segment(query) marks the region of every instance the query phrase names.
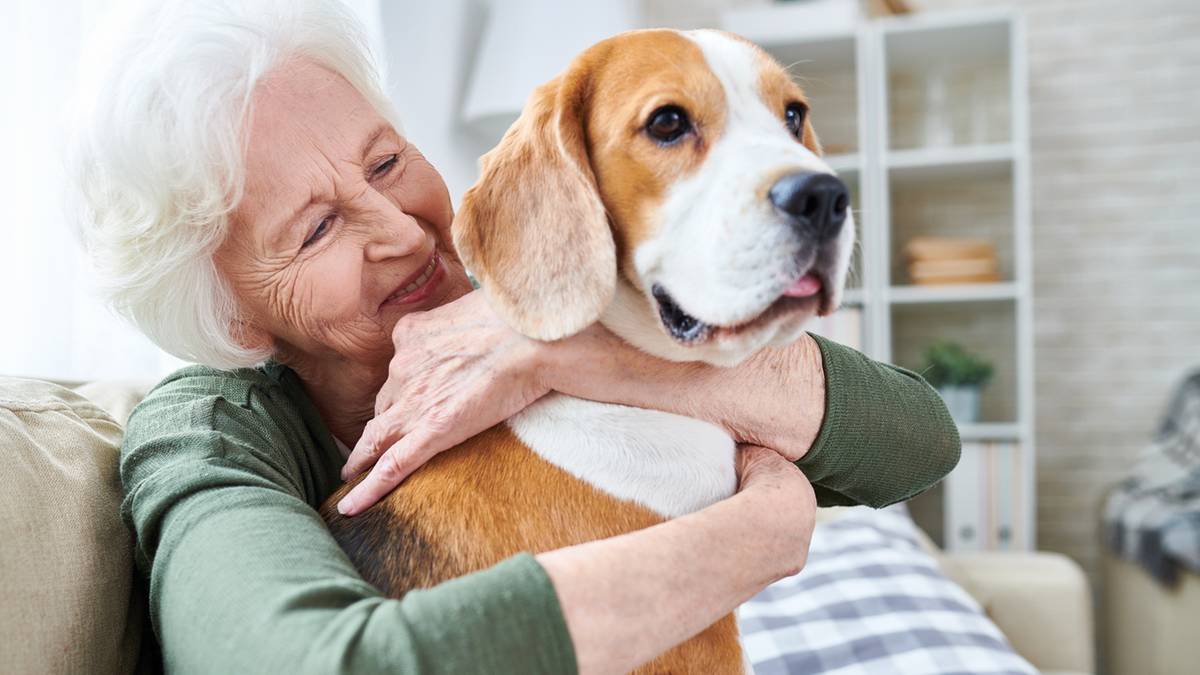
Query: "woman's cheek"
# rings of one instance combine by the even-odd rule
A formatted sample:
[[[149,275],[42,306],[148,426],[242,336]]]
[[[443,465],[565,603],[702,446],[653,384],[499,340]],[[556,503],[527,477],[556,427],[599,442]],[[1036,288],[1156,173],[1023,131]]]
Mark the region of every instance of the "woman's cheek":
[[[362,268],[363,254],[361,249],[355,250],[354,242],[339,241],[322,256],[318,256],[306,275],[307,292],[303,294],[307,314],[317,318],[321,325],[336,325],[359,318],[366,304],[362,294]]]

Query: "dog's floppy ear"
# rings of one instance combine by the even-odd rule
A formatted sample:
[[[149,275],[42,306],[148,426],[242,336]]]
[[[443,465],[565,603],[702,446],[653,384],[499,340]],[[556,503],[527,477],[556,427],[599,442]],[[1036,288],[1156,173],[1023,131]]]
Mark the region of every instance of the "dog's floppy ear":
[[[509,129],[498,146],[481,159],[481,179],[466,193],[453,225],[455,247],[467,267],[475,274],[499,316],[520,333],[542,340],[553,340],[574,334],[598,319],[613,297],[617,272],[615,244],[588,156],[584,117],[590,94],[590,78],[584,64],[577,62],[564,74],[536,89],[517,122]]]

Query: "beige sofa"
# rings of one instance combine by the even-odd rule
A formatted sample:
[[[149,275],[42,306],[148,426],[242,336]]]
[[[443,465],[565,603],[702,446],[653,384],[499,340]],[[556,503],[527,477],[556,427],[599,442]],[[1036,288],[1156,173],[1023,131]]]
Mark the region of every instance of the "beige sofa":
[[[0,446],[6,454],[6,470],[0,473],[0,501],[6,517],[0,523],[0,658],[5,673],[122,673],[134,671],[146,625],[146,608],[132,567],[131,538],[119,519],[120,492],[117,463],[122,424],[151,383],[103,381],[70,388],[33,380],[0,378]],[[1042,671],[1090,672],[1094,669],[1090,596],[1080,568],[1061,556],[1040,553],[944,555],[927,544],[947,573],[973,595],[1009,638],[1016,649]]]
[[[1112,675],[1170,675],[1200,672],[1200,575],[1183,573],[1177,585],[1169,588],[1160,584],[1138,565],[1105,551],[1102,555],[1103,617],[1102,634],[1106,671]]]
[[[935,550],[935,555],[944,571],[978,601],[992,620],[999,626],[1015,649],[1043,673],[1094,672],[1094,633],[1091,593],[1084,573],[1078,565],[1061,554],[1042,552],[1021,553],[1007,552],[940,554]]]

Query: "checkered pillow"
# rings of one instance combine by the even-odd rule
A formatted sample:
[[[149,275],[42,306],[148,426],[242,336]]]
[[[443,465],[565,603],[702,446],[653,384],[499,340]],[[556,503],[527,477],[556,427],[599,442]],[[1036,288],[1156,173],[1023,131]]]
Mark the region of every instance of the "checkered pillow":
[[[883,674],[1036,673],[1032,666],[1014,652],[997,627],[986,617],[978,604],[962,589],[942,574],[934,560],[920,547],[912,523],[903,507],[874,511],[864,507],[848,510],[839,519],[817,525],[805,570],[798,575],[771,585],[738,610],[743,643],[758,675],[816,673],[850,675]]]

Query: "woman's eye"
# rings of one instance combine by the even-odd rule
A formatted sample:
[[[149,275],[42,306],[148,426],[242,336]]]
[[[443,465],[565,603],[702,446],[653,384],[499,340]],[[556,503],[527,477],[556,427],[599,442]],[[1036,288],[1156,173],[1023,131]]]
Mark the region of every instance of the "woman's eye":
[[[790,103],[785,110],[785,121],[788,129],[797,140],[803,140],[805,118],[807,113],[807,108],[799,103]]]
[[[374,179],[384,176],[398,163],[398,155],[393,154],[386,160],[374,168],[371,173],[371,178]]]
[[[335,218],[333,214],[322,219],[318,225],[304,242],[301,247],[303,249],[308,247],[323,237],[332,225]]]
[[[668,144],[672,143],[690,131],[692,126],[686,112],[678,106],[670,105],[658,109],[652,113],[646,125],[646,131],[652,138],[661,143]]]

